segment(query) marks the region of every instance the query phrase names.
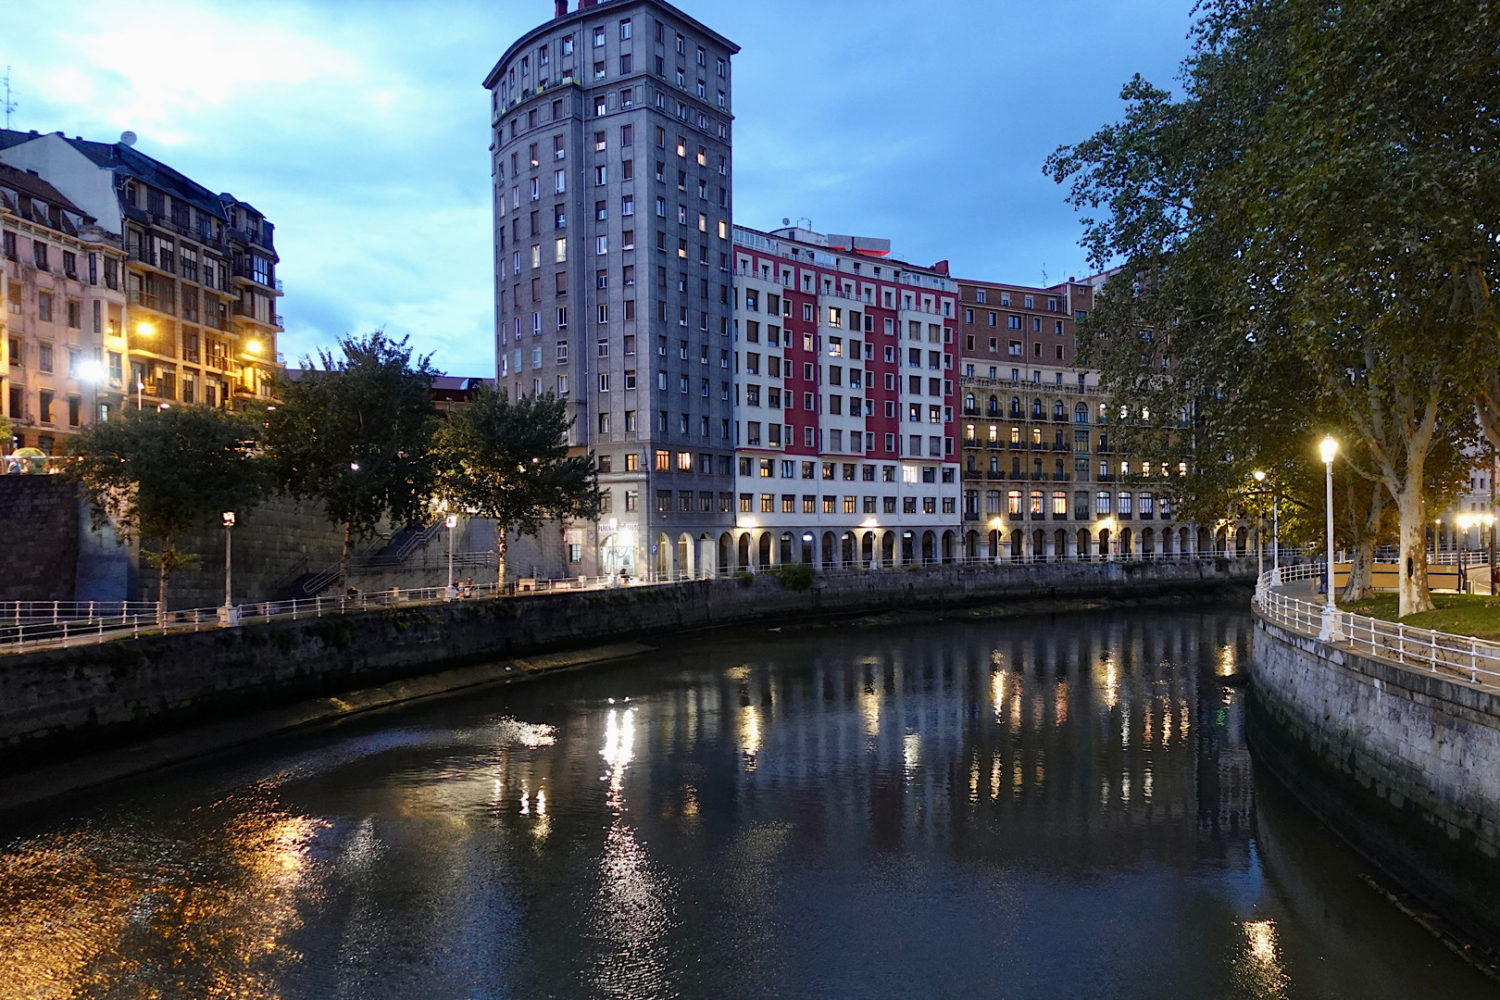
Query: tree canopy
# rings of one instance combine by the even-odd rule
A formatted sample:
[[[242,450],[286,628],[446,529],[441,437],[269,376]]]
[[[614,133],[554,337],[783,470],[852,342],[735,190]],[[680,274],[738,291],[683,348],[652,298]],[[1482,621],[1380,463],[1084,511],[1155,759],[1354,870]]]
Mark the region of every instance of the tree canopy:
[[[136,538],[157,544],[151,556],[159,569],[158,598],[165,609],[169,572],[190,558],[177,550],[177,540],[184,531],[228,511],[242,512],[258,503],[269,484],[265,463],[254,448],[263,431],[259,419],[208,407],[186,406],[123,412],[118,419],[88,425],[68,442],[75,459],[66,473],[81,484],[97,528],[110,521],[122,542]]]
[[[396,341],[377,331],[364,337],[341,337],[337,351],[319,351],[317,366],[307,357],[297,378],[280,377],[275,390],[282,403],[269,413],[267,443],[274,460],[280,487],[290,495],[320,501],[329,519],[345,529],[340,565],[340,587],[346,582],[352,541],[374,534],[384,520],[415,524],[427,518],[434,479],[429,447],[439,418],[431,398],[432,378],[437,375],[429,355],[415,357],[406,337]]]
[[[1496,108],[1500,8],[1445,0],[1371,0],[1355,5],[1300,0],[1209,0],[1203,4],[1179,100],[1137,78],[1124,89],[1125,119],[1050,157],[1046,168],[1059,182],[1071,181],[1070,201],[1101,216],[1085,218],[1085,244],[1097,266],[1125,261],[1079,335],[1120,398],[1154,400],[1159,414],[1181,415],[1169,439],[1192,450],[1199,496],[1220,496],[1227,482],[1244,478],[1244,462],[1309,463],[1314,440],[1327,430],[1343,439],[1354,470],[1386,490],[1399,512],[1403,615],[1430,606],[1425,575],[1426,500],[1449,487],[1459,462],[1447,460],[1474,431],[1474,405],[1495,385],[1500,343],[1488,294],[1500,255],[1500,117]],[[1156,340],[1142,351],[1142,329]]]
[[[475,390],[466,406],[448,414],[434,439],[439,495],[453,507],[495,521],[499,579],[503,585],[508,534],[513,529],[524,535],[535,535],[544,520],[598,516],[600,501],[595,464],[591,456],[571,453],[565,436],[569,425],[564,401],[551,395],[524,396],[512,403],[505,395],[482,386]]]

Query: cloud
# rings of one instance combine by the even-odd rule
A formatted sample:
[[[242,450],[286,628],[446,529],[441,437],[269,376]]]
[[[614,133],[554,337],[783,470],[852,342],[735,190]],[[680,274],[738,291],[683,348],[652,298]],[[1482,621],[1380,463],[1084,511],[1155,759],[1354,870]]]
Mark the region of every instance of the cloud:
[[[61,15],[54,4],[10,4],[0,61],[13,67],[18,126],[109,141],[128,128],[140,134],[139,147],[215,191],[232,191],[276,223],[286,331],[280,349],[291,361],[347,332],[405,332],[446,371],[482,375],[494,369],[488,100],[480,82],[509,44],[552,14],[549,1],[267,0],[251,5],[193,0],[73,0]],[[734,64],[736,222],[771,229],[784,217],[809,217],[819,230],[891,237],[897,255],[923,264],[949,257],[957,274],[1019,282],[1040,281],[1043,260],[1052,280],[1084,271],[1076,218],[1040,165],[1057,143],[1080,140],[1119,114],[1118,87],[1135,70],[1164,83],[1184,53],[1191,0],[1144,4],[967,0],[921,5],[893,0],[776,0],[730,5],[684,0],[678,5],[744,47]]]

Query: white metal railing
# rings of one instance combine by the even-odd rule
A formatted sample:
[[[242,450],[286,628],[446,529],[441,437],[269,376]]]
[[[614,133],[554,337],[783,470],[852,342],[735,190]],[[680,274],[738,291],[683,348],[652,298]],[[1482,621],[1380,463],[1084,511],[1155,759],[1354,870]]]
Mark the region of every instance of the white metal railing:
[[[1287,593],[1289,584],[1323,580],[1325,569],[1323,562],[1310,562],[1266,573],[1258,583],[1254,600],[1262,615],[1278,625],[1411,668],[1462,680],[1478,686],[1500,689],[1500,644],[1473,637],[1421,629],[1336,609],[1330,611],[1324,601],[1303,599]]]
[[[299,619],[448,601],[623,587],[660,586],[692,581],[694,573],[678,572],[551,579],[524,577],[502,588],[496,584],[459,583],[453,587],[435,587],[364,592],[352,589],[342,596],[250,602],[236,606],[229,615],[222,606],[164,611],[154,602],[0,602],[0,653],[47,647],[95,643],[152,632],[197,631],[226,625]],[[1071,562],[1141,561],[1188,562],[1221,558],[1212,553],[1184,555],[1070,556],[1063,559],[1036,554],[1020,557],[959,557],[945,561],[912,560],[892,565],[879,556],[873,568],[867,562],[813,566],[817,573],[852,573],[944,565],[995,566]],[[718,569],[720,577],[742,572],[762,572],[803,563],[793,560],[768,566]]]
[[[342,596],[256,602],[235,606],[232,617],[221,607],[162,611],[156,602],[0,602],[0,653],[94,643],[151,633],[194,631],[242,623],[301,619],[393,607],[513,595],[666,584],[691,578],[679,573],[674,578],[582,577],[562,579],[522,578],[513,585],[462,583],[455,587],[396,589],[374,592],[351,591]]]

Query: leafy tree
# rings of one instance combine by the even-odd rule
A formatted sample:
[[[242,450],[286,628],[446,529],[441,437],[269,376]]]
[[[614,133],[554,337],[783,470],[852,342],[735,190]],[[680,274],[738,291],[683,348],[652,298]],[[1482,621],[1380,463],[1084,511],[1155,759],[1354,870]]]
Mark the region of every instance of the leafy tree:
[[[158,598],[165,610],[168,578],[172,569],[189,564],[197,556],[179,551],[176,543],[182,532],[229,509],[240,513],[259,502],[269,484],[264,460],[255,449],[263,427],[254,417],[206,407],[187,406],[122,412],[119,419],[89,425],[71,439],[68,446],[75,457],[65,474],[81,484],[96,528],[112,522],[122,542],[135,538],[156,543],[156,551],[145,553],[159,569]]]
[[[551,395],[523,396],[513,403],[502,393],[480,386],[465,407],[451,412],[436,435],[435,454],[440,495],[454,506],[495,521],[499,583],[504,584],[509,533],[512,529],[523,535],[535,535],[545,519],[597,518],[601,505],[593,457],[569,452],[565,434],[570,424],[563,401]]]
[[[379,330],[365,337],[346,336],[338,341],[338,351],[319,351],[317,367],[305,356],[299,376],[278,378],[276,392],[282,402],[268,414],[267,440],[282,490],[293,496],[321,501],[328,519],[344,528],[339,570],[339,590],[345,587],[353,541],[373,535],[384,519],[413,524],[426,518],[434,477],[429,452],[438,417],[430,395],[434,370],[430,355],[414,358],[406,337],[395,341]]]
[[[1197,380],[1192,419],[1210,422],[1216,412],[1245,435],[1242,447],[1228,448],[1229,433],[1211,434],[1200,467],[1216,456],[1252,456],[1268,437],[1308,448],[1321,426],[1341,428],[1353,469],[1385,488],[1399,514],[1402,615],[1426,609],[1425,535],[1429,494],[1446,487],[1452,466],[1434,461],[1469,437],[1473,401],[1500,351],[1487,291],[1496,263],[1495,227],[1500,221],[1500,118],[1494,111],[1500,9],[1445,0],[1375,0],[1338,6],[1311,0],[1213,0],[1202,5],[1194,53],[1184,66],[1185,98],[1175,102],[1137,79],[1124,92],[1131,105],[1125,121],[1053,156],[1047,166],[1059,181],[1072,177],[1075,205],[1109,208],[1103,221],[1085,219],[1091,253],[1124,255],[1129,282],[1118,300],[1129,305],[1132,292],[1155,329],[1171,332],[1170,354],[1188,362],[1186,395]],[[1112,340],[1129,328],[1123,306],[1113,319]]]

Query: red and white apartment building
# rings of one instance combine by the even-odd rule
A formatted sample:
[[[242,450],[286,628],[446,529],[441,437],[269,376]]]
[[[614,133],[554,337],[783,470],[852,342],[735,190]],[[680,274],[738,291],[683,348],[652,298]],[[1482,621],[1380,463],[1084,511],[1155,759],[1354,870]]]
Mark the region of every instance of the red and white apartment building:
[[[961,559],[960,462],[957,413],[959,389],[955,324],[960,292],[946,265],[915,266],[889,257],[890,241],[821,234],[795,227],[766,232],[735,226],[734,392],[736,521],[724,571],[802,562],[822,568],[877,567]]]

